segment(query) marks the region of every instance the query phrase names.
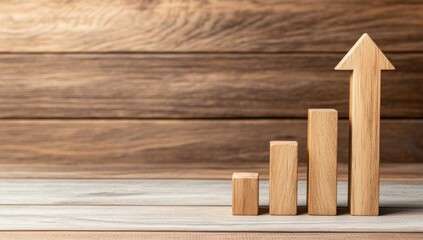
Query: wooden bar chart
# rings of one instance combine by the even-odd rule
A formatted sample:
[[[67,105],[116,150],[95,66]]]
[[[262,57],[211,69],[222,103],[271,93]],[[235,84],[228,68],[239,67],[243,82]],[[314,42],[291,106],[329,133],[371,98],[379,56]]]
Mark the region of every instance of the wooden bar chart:
[[[335,70],[352,70],[350,81],[350,103],[349,156],[348,201],[350,215],[372,216],[379,215],[379,182],[380,120],[381,70],[394,70],[393,66],[373,41],[367,34],[363,34],[360,38],[335,68]],[[307,210],[309,215],[337,215],[337,152],[338,130],[338,112],[334,109],[308,109],[307,144]],[[294,141],[270,141],[269,195],[269,215],[297,215],[297,191],[298,143]],[[254,196],[251,201],[256,201],[255,197],[258,190],[243,192],[237,189],[233,189],[234,204],[233,209],[233,214],[248,215],[256,212],[251,203],[251,210],[244,212],[242,205],[250,202],[245,199],[249,195]],[[244,193],[244,198],[238,195]],[[238,199],[243,199],[241,205]]]

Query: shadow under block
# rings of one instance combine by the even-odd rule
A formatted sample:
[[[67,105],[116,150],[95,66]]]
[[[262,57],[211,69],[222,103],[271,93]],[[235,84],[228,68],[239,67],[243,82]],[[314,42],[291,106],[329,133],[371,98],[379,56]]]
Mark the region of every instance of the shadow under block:
[[[233,173],[232,180],[232,215],[258,215],[259,209],[259,173]]]
[[[272,215],[297,215],[297,199],[298,155],[298,143],[295,141],[270,141],[270,158],[269,181],[269,213]]]
[[[308,126],[307,149],[308,155],[307,178],[307,202],[308,214],[313,215],[336,215],[337,209],[337,128],[338,115],[336,110],[332,109],[309,109],[308,114]]]
[[[381,90],[381,70],[393,70],[395,69],[379,48],[367,34],[363,34],[361,37],[335,68],[335,70],[354,70],[350,76],[350,105],[349,109],[350,129],[350,147],[349,151],[350,155],[349,165],[349,208],[351,215],[359,215],[372,216],[379,215],[379,173],[380,151],[380,112]]]

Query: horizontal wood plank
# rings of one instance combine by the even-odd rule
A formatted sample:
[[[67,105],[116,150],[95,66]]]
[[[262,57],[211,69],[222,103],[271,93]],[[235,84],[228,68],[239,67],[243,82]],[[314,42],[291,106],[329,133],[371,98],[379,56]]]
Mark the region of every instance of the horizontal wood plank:
[[[383,182],[381,186],[381,215],[375,218],[350,216],[345,207],[347,195],[347,182],[340,182],[340,207],[337,216],[324,217],[320,216],[310,216],[305,213],[306,186],[304,181],[300,182],[299,204],[299,216],[269,216],[267,212],[268,198],[268,181],[261,181],[262,196],[260,215],[251,217],[237,217],[231,215],[231,180],[88,180],[19,180],[5,180],[0,183],[0,193],[4,193],[0,205],[0,231],[7,231],[135,231],[207,231],[310,232],[420,232],[422,227],[423,207],[422,203],[423,193],[420,189],[421,183],[393,183]]]
[[[161,120],[157,121],[143,120],[27,120],[1,120],[0,125],[0,165],[2,170],[1,177],[39,177],[37,171],[49,177],[78,176],[71,172],[77,171],[80,175],[89,176],[98,171],[100,176],[108,173],[117,177],[139,176],[160,177],[170,176],[206,178],[208,173],[230,174],[235,171],[257,171],[267,176],[269,160],[269,140],[297,140],[299,144],[299,156],[300,164],[304,164],[306,155],[306,135],[307,125],[306,120],[195,120]],[[423,120],[384,120],[381,124],[381,163],[415,163],[407,169],[412,169],[423,160],[422,136]],[[348,143],[348,123],[346,119],[339,122],[339,147],[338,162],[347,163]],[[413,170],[416,177],[421,177],[421,167]],[[389,171],[394,174],[401,171],[394,166]]]
[[[137,180],[133,179],[129,180],[107,179],[96,180],[64,179],[16,179],[10,180],[2,179],[0,183],[0,205],[57,205],[76,206],[80,205],[87,206],[163,206],[231,206],[231,180],[156,180]],[[423,208],[423,182],[408,182],[404,183],[392,182],[381,182],[380,189],[380,207],[412,208]],[[347,181],[338,181],[337,207],[347,207]],[[260,180],[260,206],[269,206],[269,184],[267,180]],[[298,181],[298,206],[306,206],[306,181]]]
[[[346,207],[339,209],[339,216],[310,216],[305,213],[305,208],[299,209],[300,215],[294,216],[271,216],[264,211],[258,216],[232,216],[230,206],[57,206],[29,205],[25,206],[19,205],[1,205],[0,210],[0,230],[18,231],[22,230],[35,231],[39,230],[44,231],[154,231],[245,231],[249,232],[254,231],[267,232],[271,231],[286,232],[421,232],[423,225],[423,208],[381,208],[379,217],[357,216],[348,215]]]
[[[79,0],[75,1],[55,0],[9,1],[1,1],[0,21],[2,25],[0,32],[0,52],[66,52],[101,51],[105,52],[116,51],[186,51],[212,52],[264,51],[268,52],[293,51],[347,51],[359,36],[364,32],[368,32],[385,51],[421,51],[423,47],[421,24],[423,6],[419,0],[402,1],[398,0],[367,1],[363,0],[354,0],[347,3],[334,0],[315,0],[311,1],[299,0],[256,1],[248,0],[241,4],[237,1],[225,0],[201,1],[168,0],[146,1],[131,0],[111,1],[94,0],[90,1]]]
[[[172,54],[69,54],[61,55],[14,54],[0,56],[0,118],[246,118],[307,117],[307,108],[332,108],[337,109],[341,118],[348,117],[349,73],[334,71],[334,67],[344,54]],[[382,102],[381,111],[382,117],[397,118],[423,118],[423,85],[421,79],[423,72],[423,54],[388,54],[397,71],[384,72],[382,76]]]
[[[39,231],[11,232],[0,232],[0,240],[31,240],[35,239],[54,240],[90,240],[94,239],[111,240],[136,240],[140,239],[157,240],[167,239],[178,240],[218,239],[233,240],[255,240],[259,239],[268,240],[339,240],[360,240],[364,239],[375,240],[396,240],[400,239],[411,240],[419,240],[423,237],[423,233],[276,233],[238,232],[234,233],[226,232],[215,233],[211,232],[97,232],[73,232],[69,231],[51,232]]]
[[[161,165],[129,163],[119,164],[121,163],[91,164],[72,163],[68,164],[56,163],[42,163],[22,164],[17,161],[12,163],[1,164],[0,173],[0,178],[7,179],[17,179],[21,178],[28,179],[61,179],[65,178],[70,179],[138,179],[142,178],[147,179],[229,179],[234,171],[253,171],[260,172],[260,179],[268,179],[268,164],[257,165],[245,164],[236,166],[233,164],[227,167],[206,168],[198,164],[190,163],[185,169],[178,163],[165,166]],[[380,170],[380,177],[382,181],[393,181],[406,182],[415,181],[419,182],[423,181],[423,164],[419,163],[409,163],[405,164],[401,163],[382,163]],[[338,164],[338,179],[347,180],[348,170],[348,164]],[[298,171],[298,179],[306,179],[306,164],[300,164]]]

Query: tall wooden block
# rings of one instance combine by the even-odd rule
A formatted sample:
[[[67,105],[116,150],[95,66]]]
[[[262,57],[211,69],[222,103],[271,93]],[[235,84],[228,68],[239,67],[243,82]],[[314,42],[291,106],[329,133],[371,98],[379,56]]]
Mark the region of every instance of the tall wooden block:
[[[258,173],[233,173],[232,180],[232,215],[258,215],[259,207],[259,177]]]
[[[307,147],[308,157],[307,180],[307,201],[308,213],[311,215],[336,215],[337,207],[337,129],[338,115],[336,110],[332,109],[310,109],[308,112],[308,132]]]
[[[273,215],[297,215],[297,187],[298,143],[295,141],[270,141],[270,158],[269,181],[269,213]]]
[[[349,210],[352,215],[368,215],[373,216],[379,214],[379,173],[380,131],[380,108],[381,86],[381,70],[394,70],[394,67],[374,42],[366,33],[361,37],[335,68],[337,70],[352,70],[350,77],[350,107],[349,111],[350,127],[350,151],[349,174]]]

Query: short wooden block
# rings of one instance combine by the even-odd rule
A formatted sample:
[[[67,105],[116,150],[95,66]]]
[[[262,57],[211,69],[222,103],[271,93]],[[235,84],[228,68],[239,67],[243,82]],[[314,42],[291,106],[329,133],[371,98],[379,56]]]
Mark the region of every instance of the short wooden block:
[[[272,215],[297,215],[297,180],[298,172],[297,174],[298,162],[298,143],[295,141],[270,141],[270,158],[269,181],[269,213]]]
[[[232,215],[258,215],[259,209],[259,173],[233,173],[232,180]]]
[[[310,109],[308,112],[308,128],[307,149],[308,155],[307,178],[307,207],[309,215],[336,215],[337,209],[337,129],[338,115],[336,110],[332,109]]]

